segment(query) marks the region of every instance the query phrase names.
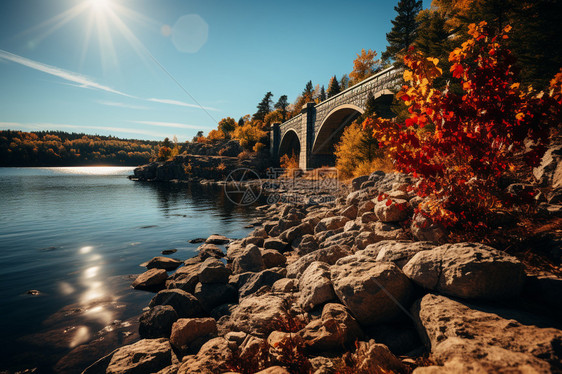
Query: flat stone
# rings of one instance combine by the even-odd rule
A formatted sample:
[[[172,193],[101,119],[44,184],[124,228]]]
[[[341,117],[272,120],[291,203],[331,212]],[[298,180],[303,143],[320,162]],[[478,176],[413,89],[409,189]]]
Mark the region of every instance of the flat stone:
[[[166,270],[153,268],[146,271],[138,276],[132,284],[132,287],[139,289],[155,287],[160,287],[164,285],[168,277]]]

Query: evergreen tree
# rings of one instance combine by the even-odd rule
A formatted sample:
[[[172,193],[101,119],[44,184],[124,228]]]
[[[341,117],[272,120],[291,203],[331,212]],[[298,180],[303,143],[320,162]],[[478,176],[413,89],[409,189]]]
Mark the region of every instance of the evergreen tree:
[[[331,79],[328,88],[328,93],[327,91],[328,98],[329,98],[336,95],[341,92],[341,89],[339,83],[336,76],[334,75]]]
[[[271,112],[272,99],[273,95],[271,92],[267,92],[262,100],[258,105],[257,107],[258,111],[253,115],[253,119],[255,120],[264,121],[266,115]]]
[[[401,58],[407,50],[415,41],[419,24],[416,18],[418,14],[422,9],[422,0],[400,0],[394,9],[398,14],[395,19],[391,21],[393,26],[390,32],[386,34],[386,38],[389,44],[386,50],[382,55],[383,61],[394,60],[399,63],[401,63]]]
[[[342,91],[343,91],[351,86],[348,85],[350,84],[350,80],[347,74],[344,74],[341,79],[340,82],[340,86]]]
[[[240,117],[237,124],[237,127],[241,127],[244,126],[245,123],[244,118],[245,117]]]
[[[282,116],[282,121],[284,122],[286,121],[287,113],[287,108],[289,105],[287,98],[288,99],[287,95],[282,95],[274,106],[281,114]]]
[[[302,95],[305,101],[304,100],[305,103],[313,101],[313,97],[314,89],[312,82],[313,81],[309,81],[306,85],[304,91],[303,89]]]
[[[322,84],[319,97],[319,101],[321,102],[326,100],[327,98],[326,93],[324,88],[324,84],[323,86]]]

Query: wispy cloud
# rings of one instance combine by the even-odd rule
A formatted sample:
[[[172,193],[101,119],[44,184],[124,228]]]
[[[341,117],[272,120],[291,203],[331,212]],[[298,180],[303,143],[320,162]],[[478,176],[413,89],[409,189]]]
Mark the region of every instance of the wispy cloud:
[[[90,78],[80,74],[42,63],[22,57],[0,49],[0,60],[7,60],[30,68],[39,71],[58,77],[67,81],[75,83],[85,88],[92,88],[127,97],[134,98],[134,96],[125,93],[112,88],[108,86],[97,83]]]
[[[179,100],[154,98],[143,98],[128,94],[124,92],[115,89],[106,85],[103,85],[86,76],[77,73],[29,59],[0,49],[0,62],[4,61],[8,61],[63,79],[66,84],[82,88],[96,89],[134,99],[150,102],[191,108],[202,109],[205,111],[211,111],[220,112],[221,110],[216,108],[187,103]],[[147,108],[126,104],[107,101],[101,104],[125,107],[133,109],[145,109]]]
[[[202,128],[206,128],[208,127],[179,123],[164,122],[152,121],[129,121],[134,123],[160,127],[177,128],[190,129],[201,130]]]
[[[206,110],[218,112],[220,112],[220,109],[215,108],[211,107],[199,106],[200,105],[185,103],[186,102],[171,99],[167,99],[149,98],[148,101],[153,102],[172,105],[187,107],[194,108],[202,108]]]
[[[148,109],[147,107],[138,105],[135,105],[119,102],[99,100],[97,102],[100,104],[108,106],[118,107],[132,109],[144,110]]]
[[[172,133],[166,133],[141,129],[125,128],[121,127],[101,126],[77,125],[49,123],[30,123],[8,122],[0,122],[0,127],[13,130],[24,129],[33,131],[46,130],[68,129],[72,131],[95,130],[105,131],[109,133],[120,133],[142,135],[150,136],[158,138],[161,138]]]

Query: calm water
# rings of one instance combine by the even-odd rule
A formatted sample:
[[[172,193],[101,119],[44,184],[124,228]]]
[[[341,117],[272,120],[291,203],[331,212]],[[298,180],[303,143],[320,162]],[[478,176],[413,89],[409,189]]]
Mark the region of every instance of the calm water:
[[[73,358],[73,364],[64,363],[81,352],[91,356],[87,361],[124,339],[136,327],[130,326],[151,298],[152,294],[130,289],[131,275],[143,272],[140,264],[167,249],[178,249],[171,257],[184,260],[195,254],[197,245],[187,243],[191,239],[218,233],[234,238],[242,236],[250,230],[244,228],[253,214],[253,208],[236,206],[225,197],[220,187],[211,188],[198,185],[141,183],[129,181],[126,176],[132,173],[132,168],[114,167],[88,167],[84,168],[0,168],[0,348],[0,370],[38,367],[40,372],[74,372],[82,363],[80,358]],[[96,341],[98,350],[89,350],[83,345]],[[39,290],[39,295],[26,294],[30,290]],[[109,334],[112,330],[119,330],[121,335]]]

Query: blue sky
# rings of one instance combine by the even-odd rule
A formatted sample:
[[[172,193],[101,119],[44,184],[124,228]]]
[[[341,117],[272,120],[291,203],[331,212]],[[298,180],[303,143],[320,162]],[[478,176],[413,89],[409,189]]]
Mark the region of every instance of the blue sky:
[[[268,90],[274,94],[274,102],[285,93],[293,101],[309,80],[326,87],[331,76],[351,72],[355,56],[363,48],[384,51],[397,0],[367,1],[290,1],[144,0],[1,0],[0,8],[0,129],[37,130],[58,130],[133,138],[158,140],[176,135],[180,141],[191,139],[198,130],[208,131],[216,126],[216,121],[227,116],[237,118],[256,112],[256,105]],[[424,8],[430,7],[430,0],[424,0]]]

